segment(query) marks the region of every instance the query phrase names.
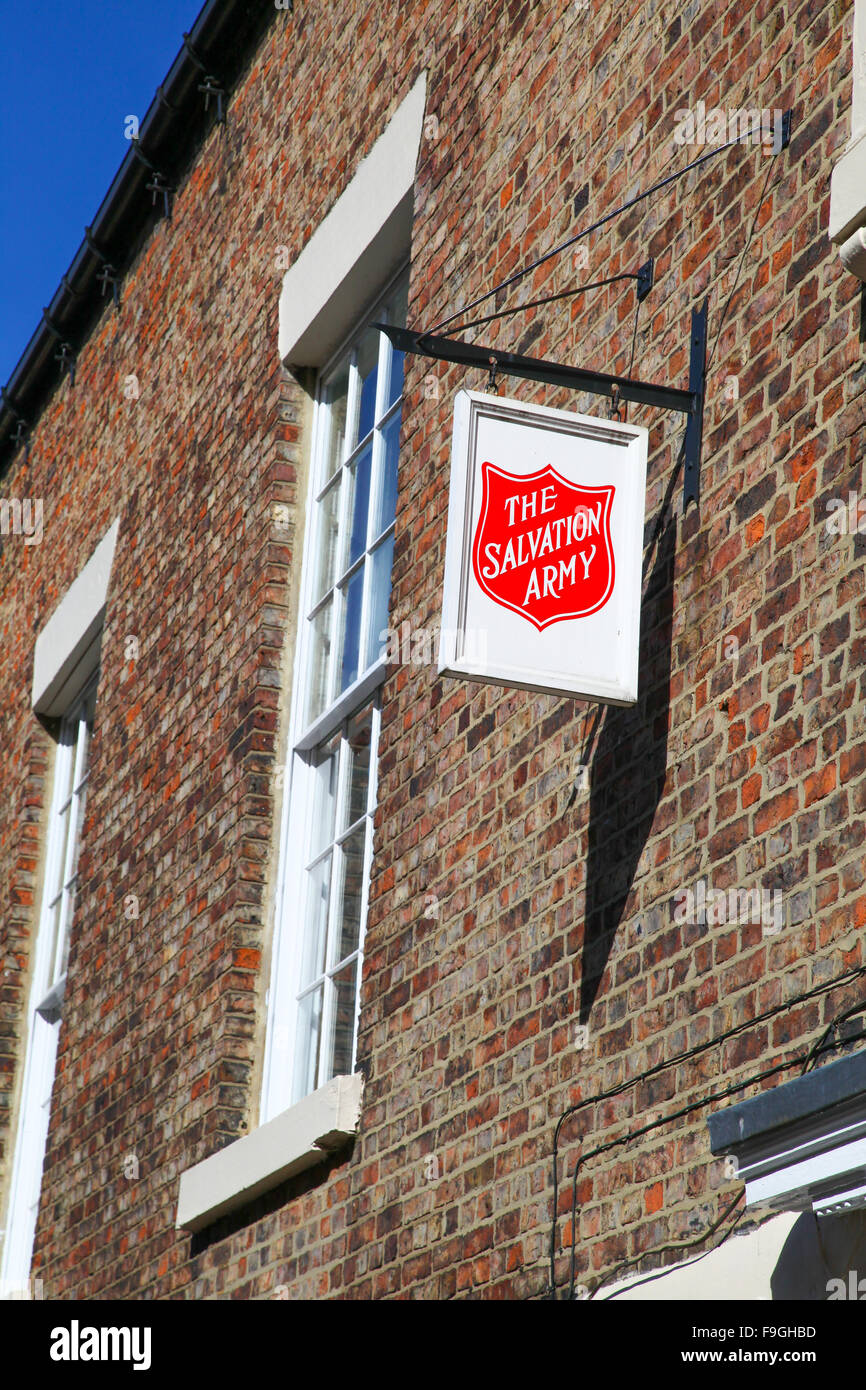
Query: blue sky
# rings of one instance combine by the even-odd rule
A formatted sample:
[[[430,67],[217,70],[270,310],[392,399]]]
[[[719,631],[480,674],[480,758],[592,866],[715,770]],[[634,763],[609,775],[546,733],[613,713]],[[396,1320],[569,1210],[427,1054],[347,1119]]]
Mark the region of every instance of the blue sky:
[[[32,0],[0,0],[0,337],[0,384],[5,384],[72,259],[128,147],[123,133],[125,115],[143,116],[201,8],[204,0],[149,0],[137,4],[112,0],[56,0],[44,6]]]

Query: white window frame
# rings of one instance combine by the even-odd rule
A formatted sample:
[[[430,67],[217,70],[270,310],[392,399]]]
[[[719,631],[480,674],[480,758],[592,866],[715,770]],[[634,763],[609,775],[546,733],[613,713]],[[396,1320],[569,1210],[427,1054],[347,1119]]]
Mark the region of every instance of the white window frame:
[[[844,267],[862,281],[866,281],[866,169],[866,0],[854,0],[852,47],[852,93],[850,138],[835,163],[830,180],[830,204],[828,230],[830,239],[838,248]]]
[[[82,797],[90,776],[88,710],[92,721],[99,671],[90,676],[62,719],[55,753],[40,912],[27,1013],[23,1075],[0,1270],[0,1296],[8,1297],[10,1290],[25,1290],[28,1285],[41,1192],[60,1027],[60,1014],[66,978],[66,961],[77,883],[77,864],[81,843]],[[64,828],[63,815],[69,815]]]
[[[306,833],[314,789],[313,750],[372,701],[372,720],[367,815],[371,822],[376,805],[380,720],[378,690],[385,678],[388,663],[384,652],[364,671],[374,586],[365,583],[359,633],[359,676],[309,723],[306,718],[312,651],[312,624],[309,617],[318,596],[313,593],[324,511],[317,498],[326,489],[323,465],[329,407],[322,390],[347,350],[359,341],[367,325],[381,317],[381,309],[410,270],[406,261],[366,312],[355,320],[351,331],[317,376],[310,456],[306,531],[301,573],[299,630],[295,651],[281,834],[260,1120],[264,1124],[304,1098],[295,1091],[301,957],[309,924],[306,918]],[[370,481],[370,512],[380,489],[384,452],[380,432],[394,413],[402,411],[403,388],[390,406],[384,407],[393,349],[385,335],[380,333],[373,452]],[[365,842],[352,1055],[355,1065],[362,965],[372,858],[372,826]],[[350,523],[345,471],[348,460],[360,453],[360,439],[352,450],[343,450],[339,537],[343,543]],[[346,418],[351,420],[357,403],[357,373],[352,370]],[[330,1024],[326,1002],[321,1021],[322,1054],[326,1050]],[[363,561],[367,564],[373,549],[372,524],[369,520]],[[331,641],[330,673],[340,658],[339,642]],[[386,545],[395,528],[393,519],[377,542]],[[317,1088],[328,1083],[319,1061]],[[337,802],[346,794],[342,776]],[[335,911],[333,895],[329,907],[329,923]],[[346,572],[341,568],[331,588],[336,592],[338,578]]]

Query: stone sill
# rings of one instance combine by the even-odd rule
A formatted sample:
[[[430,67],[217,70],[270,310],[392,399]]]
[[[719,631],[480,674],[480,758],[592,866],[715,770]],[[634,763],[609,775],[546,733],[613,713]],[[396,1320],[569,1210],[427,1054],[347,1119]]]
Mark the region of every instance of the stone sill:
[[[860,227],[866,225],[866,134],[863,134],[846,149],[832,170],[830,186],[831,195],[828,234],[831,241],[837,245],[843,243]]]
[[[176,1227],[196,1233],[222,1216],[244,1206],[297,1173],[322,1162],[354,1138],[359,1125],[363,1078],[361,1074],[338,1076],[267,1123],[182,1173],[180,1180]]]

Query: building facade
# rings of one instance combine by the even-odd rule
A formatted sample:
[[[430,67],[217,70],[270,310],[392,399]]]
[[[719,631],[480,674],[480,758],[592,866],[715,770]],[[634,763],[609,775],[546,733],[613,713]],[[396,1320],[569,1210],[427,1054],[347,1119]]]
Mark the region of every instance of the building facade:
[[[603,3],[360,6],[206,3],[3,397],[0,584],[2,922],[0,926],[0,1201],[4,1290],[38,1277],[49,1298],[684,1297],[825,1298],[862,1249],[859,1040],[866,1003],[864,831],[863,331],[866,6]],[[406,352],[379,325],[432,330],[535,261],[470,317],[594,287],[465,331],[466,340],[624,378],[687,386],[692,309],[709,306],[699,502],[681,511],[683,416],[632,402],[626,419],[649,430],[637,703],[617,707],[438,675],[453,397],[488,386],[484,373]],[[494,384],[514,399],[608,418],[610,402],[590,393],[501,376]],[[746,1111],[754,1153],[710,1116],[778,1094],[774,1108]],[[638,302],[634,274],[652,258],[653,288]]]

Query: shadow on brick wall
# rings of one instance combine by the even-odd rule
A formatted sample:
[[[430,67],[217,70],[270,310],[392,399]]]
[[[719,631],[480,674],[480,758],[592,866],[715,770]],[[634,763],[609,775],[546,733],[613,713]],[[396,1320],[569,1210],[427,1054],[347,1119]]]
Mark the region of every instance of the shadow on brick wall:
[[[796,1221],[788,1236],[771,1276],[771,1296],[773,1301],[866,1301],[866,1212],[856,1212],[819,1217],[804,1212]]]
[[[246,1237],[251,1228],[257,1227],[254,1240],[257,1247],[265,1247],[279,1235],[298,1226],[302,1220],[297,1205],[300,1199],[320,1188],[325,1192],[330,1181],[351,1163],[355,1147],[353,1143],[247,1203],[235,1212],[222,1217],[198,1232],[190,1235],[189,1256],[193,1264],[193,1276],[197,1277],[204,1270],[194,1262],[209,1254],[208,1266],[218,1267],[228,1262],[234,1253],[232,1243],[234,1237],[242,1237],[239,1248],[245,1251],[250,1247]],[[262,1266],[267,1265],[267,1249],[260,1250]]]
[[[626,908],[637,866],[652,828],[666,777],[670,692],[673,586],[677,523],[668,506],[680,470],[676,468],[661,513],[662,522],[654,538],[655,550],[642,604],[639,662],[638,702],[630,707],[606,706],[592,759],[580,1004],[580,1022],[587,1023]],[[635,952],[634,971],[638,969],[639,955]]]

